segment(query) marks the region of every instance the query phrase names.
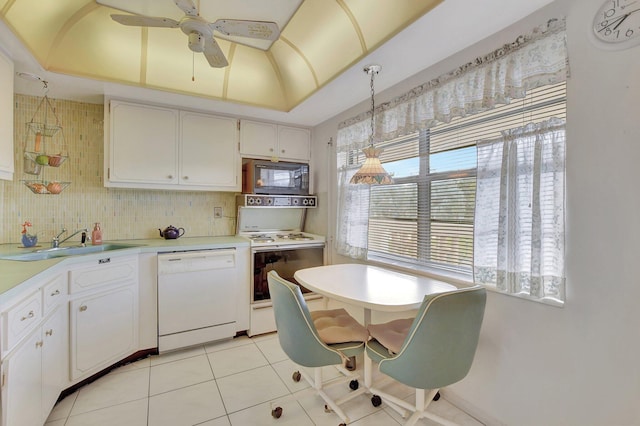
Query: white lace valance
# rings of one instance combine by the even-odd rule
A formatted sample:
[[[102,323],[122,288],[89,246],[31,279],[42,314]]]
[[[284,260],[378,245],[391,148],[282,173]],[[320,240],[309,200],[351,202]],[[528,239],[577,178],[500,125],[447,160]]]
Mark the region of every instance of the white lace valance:
[[[566,80],[569,72],[564,19],[553,19],[543,26],[535,29],[531,34],[519,36],[514,42],[444,75],[421,85],[402,95],[375,108],[376,140],[387,140],[433,126],[439,123],[448,123],[452,118],[476,113],[490,109],[499,104],[507,104],[513,99],[523,98],[528,90],[544,85],[557,83]],[[340,123],[337,140],[337,151],[343,151],[362,148],[369,143],[370,127],[370,111]]]

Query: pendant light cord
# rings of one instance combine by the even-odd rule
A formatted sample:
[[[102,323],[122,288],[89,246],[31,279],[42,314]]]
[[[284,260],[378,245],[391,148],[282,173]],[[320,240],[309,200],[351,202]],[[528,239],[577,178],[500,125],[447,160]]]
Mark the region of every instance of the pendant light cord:
[[[371,119],[370,125],[371,127],[370,144],[372,147],[374,142],[375,116],[375,100],[374,79],[374,75],[378,72],[375,70],[370,68],[370,83],[371,105]]]
[[[371,106],[371,115],[370,124],[371,130],[369,143],[372,148],[374,144],[375,126],[375,98],[374,79],[375,75],[379,72],[381,67],[378,65],[371,65],[365,68],[365,72],[370,73],[370,84]]]

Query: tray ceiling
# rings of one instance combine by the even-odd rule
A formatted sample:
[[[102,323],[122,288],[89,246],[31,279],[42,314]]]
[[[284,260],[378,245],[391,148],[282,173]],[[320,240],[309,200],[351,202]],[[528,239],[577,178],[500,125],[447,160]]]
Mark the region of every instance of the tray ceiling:
[[[0,16],[45,70],[58,73],[262,107],[279,111],[289,111],[379,46],[436,6],[441,0],[247,0],[200,0],[200,15],[210,23],[220,18],[276,21],[282,32],[275,42],[228,37],[216,33],[216,39],[230,63],[228,67],[216,69],[210,67],[203,55],[192,53],[187,46],[187,36],[178,29],[126,27],[113,21],[109,15],[125,11],[152,16],[162,16],[178,20],[184,15],[171,0],[100,0],[117,8],[108,7],[91,0],[0,0]]]

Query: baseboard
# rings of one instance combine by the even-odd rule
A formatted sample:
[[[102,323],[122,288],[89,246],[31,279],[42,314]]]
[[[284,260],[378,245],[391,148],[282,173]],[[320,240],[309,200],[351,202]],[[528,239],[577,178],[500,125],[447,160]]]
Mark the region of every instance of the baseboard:
[[[507,426],[507,425],[471,403],[454,392],[448,389],[441,389],[440,392],[443,397],[449,402],[454,405],[486,426]]]
[[[151,355],[158,355],[158,348],[150,348],[148,349],[140,350],[102,370],[62,391],[58,399],[58,403],[67,396],[73,393],[82,387],[104,376],[114,369],[127,364],[147,357]]]

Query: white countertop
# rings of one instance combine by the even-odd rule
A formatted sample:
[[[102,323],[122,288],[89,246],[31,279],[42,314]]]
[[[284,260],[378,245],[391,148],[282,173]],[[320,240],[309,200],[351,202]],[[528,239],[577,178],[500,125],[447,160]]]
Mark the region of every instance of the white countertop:
[[[73,256],[69,256],[35,261],[0,260],[0,299],[9,296],[13,289],[25,282],[38,276],[48,270],[64,263],[66,265],[106,256],[117,256],[138,253],[153,253],[192,250],[199,250],[245,246],[249,247],[249,242],[246,238],[235,236],[218,236],[216,237],[182,237],[178,239],[166,240],[161,238],[153,239],[105,241],[104,243],[114,243],[132,245],[136,246],[131,248]],[[1,244],[0,249],[0,255],[24,254],[37,248],[22,248],[20,244]]]

